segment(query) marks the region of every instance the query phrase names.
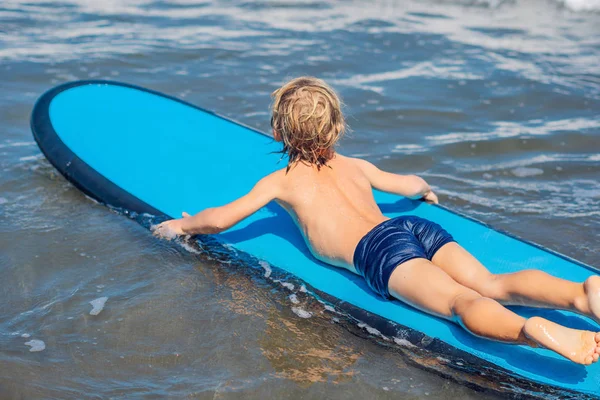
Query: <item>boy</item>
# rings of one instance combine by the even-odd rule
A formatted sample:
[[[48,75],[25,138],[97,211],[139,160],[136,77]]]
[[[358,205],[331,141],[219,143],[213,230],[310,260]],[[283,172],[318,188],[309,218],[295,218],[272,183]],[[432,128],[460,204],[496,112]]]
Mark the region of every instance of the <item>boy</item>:
[[[288,166],[261,179],[248,194],[224,206],[204,210],[193,216],[183,212],[183,218],[164,222],[156,228],[155,235],[166,237],[188,234],[215,234],[226,230],[274,200],[283,206],[295,220],[314,256],[327,263],[347,269],[364,277],[370,288],[386,298],[395,298],[430,314],[456,322],[475,335],[498,341],[548,348],[577,363],[588,365],[599,360],[600,348],[600,333],[567,328],[539,317],[526,319],[505,308],[502,304],[514,304],[570,310],[600,320],[600,276],[592,276],[583,283],[566,281],[537,270],[527,270],[509,274],[494,275],[464,249],[441,227],[433,222],[414,216],[403,216],[391,219],[382,214],[373,197],[372,188],[415,199],[419,198],[430,203],[438,203],[438,198],[424,180],[414,175],[403,176],[385,172],[366,161],[343,156],[335,152],[334,147],[344,132],[345,126],[339,99],[334,91],[320,79],[302,76],[287,83],[273,93],[272,126],[274,139],[282,143],[289,160]]]

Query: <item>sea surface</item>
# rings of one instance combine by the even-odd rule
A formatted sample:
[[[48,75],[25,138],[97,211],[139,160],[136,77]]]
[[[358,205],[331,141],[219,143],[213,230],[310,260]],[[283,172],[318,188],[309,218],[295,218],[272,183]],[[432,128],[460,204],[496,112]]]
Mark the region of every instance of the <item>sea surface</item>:
[[[420,174],[434,186],[443,205],[592,265],[600,263],[600,0],[433,1],[313,1],[63,0],[2,0],[0,6],[0,399],[172,398],[225,399],[245,398],[362,399],[497,399],[427,371],[384,345],[364,327],[333,321],[325,306],[308,297],[299,306],[294,292],[263,277],[240,273],[240,269],[216,260],[200,259],[185,249],[155,238],[139,224],[90,200],[62,178],[41,155],[30,134],[29,119],[33,103],[45,90],[64,82],[81,79],[112,79],[151,88],[218,112],[268,132],[270,93],[288,78],[311,74],[327,80],[342,95],[351,130],[339,148],[344,154],[363,157],[389,171]]]

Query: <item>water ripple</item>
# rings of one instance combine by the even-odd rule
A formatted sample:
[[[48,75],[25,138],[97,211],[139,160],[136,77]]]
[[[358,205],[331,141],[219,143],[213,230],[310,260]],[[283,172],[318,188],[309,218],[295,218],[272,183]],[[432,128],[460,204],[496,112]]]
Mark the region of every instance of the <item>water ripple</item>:
[[[588,263],[598,263],[597,229],[600,223],[600,72],[599,0],[453,0],[345,2],[325,1],[62,0],[3,0],[0,5],[0,221],[0,301],[7,311],[0,315],[0,363],[9,374],[0,378],[4,396],[34,398],[99,397],[217,397],[306,397],[306,390],[318,390],[318,397],[427,397],[480,399],[484,395],[407,365],[395,352],[383,351],[374,341],[386,341],[366,325],[356,328],[376,337],[365,340],[350,334],[340,315],[306,296],[304,287],[274,277],[277,266],[265,265],[254,278],[231,263],[201,257],[153,239],[141,226],[88,199],[55,172],[33,143],[28,123],[34,99],[53,85],[76,79],[118,79],[174,95],[269,132],[269,93],[290,76],[314,74],[332,83],[344,99],[351,131],[340,145],[342,153],[364,157],[390,172],[423,174],[447,206]],[[109,298],[101,314],[90,316],[91,301]],[[25,341],[43,340],[46,350],[29,354]]]

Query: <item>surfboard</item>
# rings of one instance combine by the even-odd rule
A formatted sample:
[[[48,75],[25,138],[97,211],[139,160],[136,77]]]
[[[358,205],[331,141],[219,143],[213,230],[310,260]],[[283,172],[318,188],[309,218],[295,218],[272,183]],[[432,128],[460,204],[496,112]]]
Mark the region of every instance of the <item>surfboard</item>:
[[[194,213],[206,208],[222,205],[248,192],[261,177],[284,166],[280,162],[280,144],[264,133],[176,98],[128,84],[106,81],[78,81],[57,86],[41,96],[32,110],[31,129],[41,150],[58,171],[84,193],[102,203],[133,213],[155,216],[159,218],[179,217],[182,211]],[[388,301],[374,294],[361,278],[343,270],[320,263],[311,256],[298,230],[286,212],[275,203],[271,203],[228,231],[210,238],[237,254],[244,254],[284,271],[305,284],[314,295],[345,313],[377,330],[390,341],[419,349],[431,355],[438,372],[476,387],[537,397],[584,398],[600,398],[600,365],[584,366],[577,365],[547,350],[498,343],[472,336],[457,325],[423,313],[398,301]],[[480,222],[447,209],[375,191],[375,197],[382,211],[390,217],[406,214],[417,215],[439,223],[494,273],[506,273],[524,269],[537,268],[566,279],[582,281],[597,271],[592,267],[565,256],[491,228]],[[571,327],[599,330],[595,322],[569,312],[518,307],[514,310],[525,316],[537,314]]]

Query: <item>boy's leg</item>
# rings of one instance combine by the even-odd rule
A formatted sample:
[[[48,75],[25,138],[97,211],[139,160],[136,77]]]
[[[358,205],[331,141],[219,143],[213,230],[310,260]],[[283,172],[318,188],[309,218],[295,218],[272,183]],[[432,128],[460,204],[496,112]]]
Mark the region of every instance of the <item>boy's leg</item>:
[[[436,252],[432,260],[434,264],[438,266],[459,283],[476,291],[483,296],[492,298],[503,304],[523,305],[564,309],[579,312],[600,320],[600,276],[591,276],[583,283],[578,283],[558,278],[539,270],[526,270],[504,274],[493,274],[489,271],[471,254],[455,242],[445,245]]]
[[[600,335],[592,332],[566,328],[539,317],[531,318],[527,320],[507,309],[494,300],[483,297],[475,291],[459,284],[440,268],[423,258],[417,258],[405,262],[395,269],[390,278],[388,288],[392,296],[425,312],[457,322],[474,335],[494,340],[517,344],[540,345],[555,351],[577,363],[588,364],[597,361],[600,350]]]

